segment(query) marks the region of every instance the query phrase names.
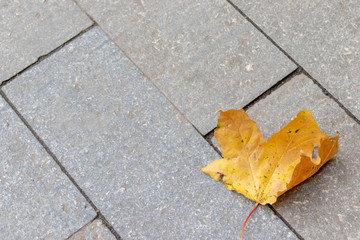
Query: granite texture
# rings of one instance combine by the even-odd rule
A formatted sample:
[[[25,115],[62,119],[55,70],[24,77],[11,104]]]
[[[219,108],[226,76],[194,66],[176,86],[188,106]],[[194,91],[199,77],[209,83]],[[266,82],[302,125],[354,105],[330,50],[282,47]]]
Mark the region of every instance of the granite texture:
[[[259,128],[266,139],[286,125],[300,111],[310,109],[322,132],[332,136],[336,135],[336,131],[340,131],[339,144],[339,152],[316,174],[308,180],[281,196],[274,207],[299,234],[306,239],[360,239],[360,191],[359,187],[360,181],[360,164],[359,160],[360,152],[360,126],[352,119],[333,101],[322,93],[321,89],[304,75],[299,75],[253,106],[247,112],[252,119],[257,122]]]
[[[227,191],[222,184],[215,181],[200,171],[201,167],[220,157],[182,115],[178,112],[174,108],[150,81],[138,71],[130,61],[99,28],[95,27],[47,59],[26,72],[4,87],[6,93],[67,169],[123,239],[238,239],[241,231],[241,224],[252,208],[254,203],[237,194]],[[245,235],[247,239],[296,239],[292,232],[267,208],[259,208],[248,223]]]
[[[233,2],[241,9],[289,54],[293,58],[302,66],[348,109],[359,119],[360,117],[360,83],[359,79],[360,71],[360,6],[359,2],[355,0],[349,1],[345,0],[325,1],[310,1],[280,0],[272,1],[268,0],[264,1],[254,0],[234,0]]]
[[[74,186],[62,172],[56,163],[46,152],[21,121],[12,109],[7,104],[4,99],[0,97],[0,239],[12,240],[25,239],[64,239],[95,217],[95,212]]]
[[[69,0],[37,0],[33,1],[21,0],[16,1],[2,0],[0,2],[0,83],[10,78],[34,62],[41,56],[48,53],[77,34],[82,30],[90,26],[92,22],[76,5],[73,1]]]
[[[163,1],[99,1],[78,0],[78,3],[94,18],[104,31],[108,33],[115,42],[125,53],[193,124],[203,134],[209,132],[215,125],[219,109],[240,108],[244,106],[295,69],[295,65],[225,1],[221,0],[202,1],[198,0],[176,1],[169,0]]]
[[[114,235],[110,232],[108,228],[102,224],[102,220],[96,219],[83,227],[66,240],[114,240],[116,239]]]

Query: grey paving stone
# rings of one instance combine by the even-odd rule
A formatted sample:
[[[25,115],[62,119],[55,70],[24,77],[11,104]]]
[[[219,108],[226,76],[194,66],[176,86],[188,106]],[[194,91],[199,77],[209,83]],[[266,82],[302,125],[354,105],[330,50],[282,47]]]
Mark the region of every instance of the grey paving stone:
[[[69,240],[114,240],[116,239],[114,235],[102,224],[102,221],[97,219],[86,225],[68,239]]]
[[[360,117],[360,83],[359,79],[360,71],[360,4],[355,0],[349,1],[345,0],[327,1],[295,1],[279,0],[275,1],[243,0],[234,0],[234,3],[241,9],[287,52],[344,105],[359,119]]]
[[[220,157],[196,131],[187,120],[183,118],[149,80],[144,77],[126,57],[100,29],[96,27],[83,35],[50,57],[5,86],[4,90],[26,118],[118,232],[125,239],[238,239],[241,229],[241,224],[252,208],[253,203],[239,195],[226,190],[222,184],[215,181],[201,172],[200,168]],[[249,239],[294,239],[295,237],[279,219],[267,208],[259,208],[250,221],[245,236]]]
[[[0,239],[12,240],[13,239],[64,239],[95,217],[95,212],[69,180],[54,161],[46,152],[5,101],[0,96]]]
[[[332,136],[336,135],[336,131],[340,131],[338,154],[331,160],[315,175],[308,180],[281,196],[274,207],[304,239],[360,239],[360,191],[359,187],[360,181],[360,163],[358,159],[360,155],[360,126],[346,114],[336,103],[326,96],[322,92],[310,79],[303,75],[299,75],[253,106],[247,112],[252,119],[256,121],[259,128],[266,139],[282,128],[301,110],[311,110],[314,117],[323,132]]]
[[[202,134],[206,134],[215,126],[219,108],[241,108],[295,69],[295,65],[239,14],[225,1],[216,0],[204,1],[197,0],[185,1],[98,1],[78,0],[81,5],[100,25],[126,54],[186,116]]]
[[[41,56],[51,51],[77,34],[82,30],[90,26],[92,22],[76,5],[72,0],[62,0],[52,1],[40,0],[32,1],[22,0],[16,1],[2,0],[0,3],[0,83],[8,79],[28,66],[33,63]]]

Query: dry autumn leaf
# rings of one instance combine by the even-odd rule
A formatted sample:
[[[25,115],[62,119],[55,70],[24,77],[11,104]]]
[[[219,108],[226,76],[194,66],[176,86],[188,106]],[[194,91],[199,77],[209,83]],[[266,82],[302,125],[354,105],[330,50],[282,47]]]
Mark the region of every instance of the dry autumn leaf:
[[[217,129],[215,131],[215,136],[219,143],[223,154],[223,159],[216,160],[201,170],[206,173],[218,181],[222,180],[227,188],[238,192],[250,199],[263,205],[275,203],[278,197],[282,194],[308,178],[318,171],[321,166],[322,166],[338,152],[338,136],[331,137],[321,132],[310,111],[302,111],[286,126],[277,133],[265,141],[255,122],[249,118],[243,109],[240,110],[231,110],[224,112],[220,111]]]

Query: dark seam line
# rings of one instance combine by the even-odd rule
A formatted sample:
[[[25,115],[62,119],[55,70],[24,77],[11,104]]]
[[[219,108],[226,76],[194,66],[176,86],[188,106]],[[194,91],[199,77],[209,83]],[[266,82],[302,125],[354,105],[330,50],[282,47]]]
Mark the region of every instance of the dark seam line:
[[[296,76],[300,75],[302,73],[302,69],[303,68],[299,67],[295,69],[295,70],[291,72],[282,79],[276,83],[264,92],[250,102],[242,108],[245,110],[245,111],[254,106],[255,104],[264,99],[272,93],[274,92],[286,83],[293,79]]]
[[[81,231],[86,227],[93,223],[97,218],[98,220],[98,213],[93,219],[81,227],[73,233],[67,238],[65,239],[67,240],[71,239],[71,238]]]
[[[304,67],[303,67],[296,61],[283,49],[268,35],[251,19],[230,0],[225,0],[237,11],[248,21],[260,32],[275,46],[286,56],[295,64],[300,68],[302,69],[302,73],[311,79],[323,92],[323,93],[331,99],[335,101],[339,106],[341,108],[346,112],[346,114],[350,116],[354,121],[360,125],[360,120],[336,98],[324,87],[313,77],[306,71]]]
[[[299,67],[302,67],[286,52],[271,38],[251,19],[230,0],[225,0],[237,11],[249,22],[260,32],[274,45],[286,56],[294,63]]]
[[[27,66],[19,72],[14,75],[8,79],[3,81],[2,82],[0,85],[0,89],[17,77],[19,76],[29,69],[46,59],[54,53],[58,51],[75,39],[79,37],[93,28],[96,24],[94,22],[92,25],[81,31],[77,34],[59,46],[49,52],[45,54],[40,56],[36,61]]]
[[[219,155],[220,156],[222,156],[221,150],[216,147],[211,140],[213,139],[214,135],[214,130],[216,129],[214,129],[212,130],[204,136],[203,137],[208,143]]]
[[[278,218],[280,218],[287,227],[301,240],[304,240],[304,238],[291,226],[289,222],[287,222],[281,214],[271,205],[267,204],[267,205],[274,213]]]
[[[301,67],[297,68],[282,79],[276,83],[257,97],[250,102],[242,108],[246,111],[260,101],[264,99],[283,85],[288,82],[296,76],[301,74],[303,71]],[[215,147],[211,141],[212,137],[214,136],[214,132],[215,128],[211,130],[211,131],[204,135],[205,140],[214,148],[216,152],[218,152],[221,157],[221,153],[220,150]]]
[[[97,25],[99,25],[91,15],[87,13],[87,11],[76,1],[78,0],[73,0],[73,1],[77,6],[77,7],[81,9],[84,14],[88,16],[87,17],[91,20]]]
[[[322,91],[325,95],[334,101],[339,105],[339,107],[343,109],[347,115],[349,115],[356,123],[360,125],[360,119],[359,119],[347,108],[336,98],[324,87],[314,78],[306,71],[303,68],[303,74],[305,75],[313,81]]]
[[[116,239],[121,240],[120,236],[110,224],[104,216],[92,201],[87,195],[80,187],[74,179],[67,171],[66,169],[61,163],[55,155],[30,125],[27,121],[21,114],[16,107],[5,94],[2,90],[0,90],[0,94],[13,110],[25,125],[46,151],[53,159],[57,164],[60,168],[61,170],[69,179],[79,191],[87,201],[93,208],[97,214],[97,216],[101,219],[103,223],[111,232],[116,238]]]

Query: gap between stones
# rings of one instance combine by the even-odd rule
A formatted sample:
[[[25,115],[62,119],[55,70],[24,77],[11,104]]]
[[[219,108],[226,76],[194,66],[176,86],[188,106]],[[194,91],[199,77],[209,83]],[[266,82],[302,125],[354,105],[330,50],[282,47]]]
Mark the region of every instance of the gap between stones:
[[[297,232],[290,224],[290,223],[286,221],[280,213],[271,205],[267,205],[274,213],[278,218],[280,218],[287,227],[301,240],[304,240],[304,238],[298,233]]]
[[[87,201],[95,211],[97,215],[94,219],[98,218],[101,219],[103,224],[107,227],[117,240],[122,240],[122,239],[112,226],[96,206],[93,202],[87,195],[80,187],[72,176],[68,173],[66,169],[61,163],[56,156],[45,143],[30,125],[27,121],[21,114],[15,106],[0,88],[0,96],[4,98],[4,99],[9,105],[32,134],[56,163],[60,168],[61,170],[68,178],[74,185]]]
[[[301,74],[305,72],[304,71],[301,67],[299,67],[297,68],[282,79],[276,83],[264,92],[250,102],[242,108],[246,111],[247,110],[263,99],[264,99],[273,92],[275,91],[283,85],[288,82],[296,76]],[[215,128],[203,136],[209,143],[209,144],[213,146],[216,151],[221,155],[221,152],[215,147],[213,145],[211,141],[211,139],[214,135],[214,132]]]
[[[73,0],[73,1],[79,9],[81,9],[84,14],[88,16],[87,17],[97,25],[100,26],[91,15],[87,13],[87,11],[76,1],[78,0]],[[104,30],[103,32],[105,32]]]
[[[0,85],[0,89],[4,86],[23,73],[32,67],[38,64],[49,57],[50,56],[54,53],[58,51],[75,39],[79,37],[93,28],[96,24],[97,23],[93,23],[92,25],[81,31],[77,34],[68,40],[49,52],[45,54],[40,56],[36,61],[27,66],[19,72],[14,75],[8,79],[1,82]]]
[[[65,239],[67,240],[71,239],[71,238],[81,231],[86,227],[93,223],[97,218],[98,220],[98,216],[97,214],[94,218],[83,226],[73,233],[67,238]]]

